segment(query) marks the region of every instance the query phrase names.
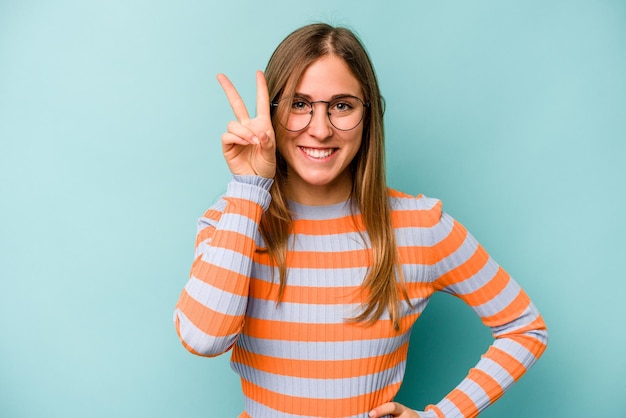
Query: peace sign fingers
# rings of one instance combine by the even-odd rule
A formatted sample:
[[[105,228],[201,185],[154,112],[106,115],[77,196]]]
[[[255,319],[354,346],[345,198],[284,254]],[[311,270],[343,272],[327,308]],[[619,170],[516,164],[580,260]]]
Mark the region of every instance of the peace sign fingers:
[[[225,93],[236,119],[228,124],[227,131],[222,137],[222,147],[225,159],[230,169],[233,174],[242,175],[258,175],[268,178],[273,178],[275,171],[275,136],[271,121],[269,95],[266,81],[262,72],[257,70],[256,79],[257,95],[256,99],[257,109],[257,114],[255,118],[251,118],[243,100],[230,80],[223,74],[218,74],[217,79]]]

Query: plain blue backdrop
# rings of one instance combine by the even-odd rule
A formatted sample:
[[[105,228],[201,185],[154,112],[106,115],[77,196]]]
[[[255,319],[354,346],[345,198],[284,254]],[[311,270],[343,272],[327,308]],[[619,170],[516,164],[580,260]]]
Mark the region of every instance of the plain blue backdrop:
[[[486,417],[624,417],[625,333],[624,223],[626,172],[626,3],[617,0],[577,1],[326,1],[156,1],[0,0],[0,341],[0,416],[9,418],[54,417],[234,417],[243,409],[238,379],[228,366],[229,354],[213,359],[194,357],[181,347],[172,324],[172,310],[189,273],[197,219],[223,190],[230,176],[220,153],[220,136],[232,114],[214,75],[226,72],[251,106],[254,102],[254,70],[263,69],[276,44],[296,27],[318,21],[349,26],[360,35],[373,58],[387,104],[386,114],[389,185],[404,191],[442,198],[446,210],[466,225],[496,259],[521,283],[545,317],[552,338],[546,354],[512,390],[482,415]],[[419,409],[442,398],[477,361],[490,342],[489,332],[466,306],[454,298],[437,295],[414,330],[406,379],[398,400]]]

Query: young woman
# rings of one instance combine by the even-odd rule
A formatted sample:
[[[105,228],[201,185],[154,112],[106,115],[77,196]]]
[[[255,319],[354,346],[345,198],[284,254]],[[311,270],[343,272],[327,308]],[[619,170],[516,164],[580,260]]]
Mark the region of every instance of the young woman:
[[[375,74],[364,47],[350,30],[317,23],[292,32],[275,50],[264,73],[257,72],[257,115],[252,119],[234,86],[224,75],[217,76],[236,117],[222,137],[222,150],[233,176],[224,195],[199,219],[195,258],[189,280],[175,309],[175,327],[185,347],[194,354],[213,357],[232,349],[231,366],[241,377],[246,409],[240,417],[472,417],[497,400],[541,355],[548,341],[543,320],[523,290],[486,252],[458,222],[442,211],[441,201],[421,196],[413,197],[386,187],[384,161],[383,105]],[[403,380],[411,328],[436,290],[454,294],[467,303],[493,331],[495,341],[468,375],[443,399],[420,411],[392,402]]]

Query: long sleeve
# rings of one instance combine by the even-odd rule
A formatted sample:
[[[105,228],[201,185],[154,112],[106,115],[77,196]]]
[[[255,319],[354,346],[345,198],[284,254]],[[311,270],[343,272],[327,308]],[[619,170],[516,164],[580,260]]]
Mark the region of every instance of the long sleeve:
[[[424,418],[474,417],[494,402],[528,370],[543,353],[547,345],[547,331],[544,321],[527,295],[509,274],[497,264],[463,226],[444,212],[440,212],[440,220],[432,229],[432,283],[435,291],[443,291],[458,297],[470,306],[480,317],[483,323],[492,329],[494,342],[462,382],[443,399],[435,405],[430,405],[420,414]]]
[[[269,189],[273,180],[255,176],[235,176],[228,186],[225,195],[199,219],[196,239],[195,256],[189,279],[182,292],[175,308],[174,319],[176,330],[184,346],[192,353],[204,356],[216,356],[230,349],[236,341],[242,329],[248,299],[250,276],[253,256],[260,238],[259,223],[262,215],[269,205],[270,201]]]

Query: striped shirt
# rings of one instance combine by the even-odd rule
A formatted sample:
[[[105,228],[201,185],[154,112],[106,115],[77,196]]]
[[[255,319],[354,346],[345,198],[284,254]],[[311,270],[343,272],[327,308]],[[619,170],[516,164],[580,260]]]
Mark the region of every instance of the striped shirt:
[[[542,355],[547,343],[546,327],[540,315],[524,291],[485,251],[463,226],[443,211],[439,200],[421,196],[414,197],[390,189],[389,195],[400,260],[411,305],[403,301],[399,332],[395,330],[385,314],[371,326],[346,320],[356,316],[365,300],[361,285],[371,260],[371,251],[359,215],[352,216],[349,202],[327,206],[306,206],[290,202],[294,220],[287,257],[288,280],[281,303],[277,305],[278,281],[259,231],[259,222],[270,201],[269,188],[273,180],[250,176],[236,177],[229,184],[225,195],[205,213],[198,223],[195,258],[189,279],[176,306],[174,320],[177,332],[184,346],[192,353],[203,356],[215,356],[232,349],[231,366],[240,376],[245,400],[245,410],[240,417],[367,417],[370,410],[393,399],[400,387],[404,375],[411,327],[420,316],[434,292],[441,291],[455,295],[469,305],[492,330],[495,341],[467,376],[443,399],[417,413],[424,418],[453,417],[473,417],[500,397]]]

